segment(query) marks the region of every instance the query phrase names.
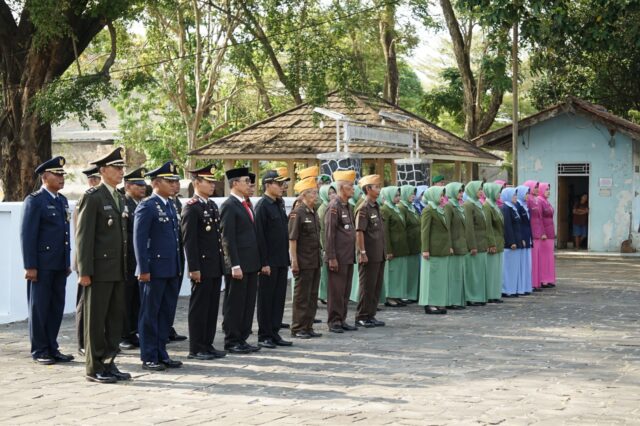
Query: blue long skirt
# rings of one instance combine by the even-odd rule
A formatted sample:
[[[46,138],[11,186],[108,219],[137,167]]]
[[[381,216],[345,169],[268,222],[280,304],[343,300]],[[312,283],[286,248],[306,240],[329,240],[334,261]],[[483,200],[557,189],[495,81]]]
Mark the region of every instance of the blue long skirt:
[[[504,259],[502,273],[503,271],[503,278],[502,291],[504,294],[511,295],[517,294],[518,284],[521,275],[520,266],[520,260],[521,258],[519,249],[504,249]]]
[[[519,251],[520,257],[520,277],[518,283],[517,294],[532,293],[532,276],[531,272],[532,264],[531,252],[532,252],[531,248],[517,250]]]

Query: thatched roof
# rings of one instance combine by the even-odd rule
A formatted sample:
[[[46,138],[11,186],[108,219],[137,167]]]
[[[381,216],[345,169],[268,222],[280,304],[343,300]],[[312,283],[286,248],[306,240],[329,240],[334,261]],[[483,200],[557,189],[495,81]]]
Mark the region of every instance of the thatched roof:
[[[318,154],[336,152],[336,130],[334,121],[325,119],[325,128],[320,128],[314,120],[314,106],[306,103],[256,123],[236,132],[221,138],[189,153],[197,158],[225,159],[255,159],[266,160],[291,159],[315,159]],[[420,157],[436,160],[493,163],[501,159],[478,148],[461,138],[409,112],[378,98],[351,92],[349,104],[336,92],[331,92],[324,108],[344,114],[357,121],[380,124],[382,119],[379,114],[381,110],[402,115],[410,119],[406,121],[396,122],[386,117],[385,124],[419,131]],[[349,144],[349,151],[360,154],[365,158],[402,158],[408,155],[405,150],[368,145],[361,142]]]
[[[566,101],[543,110],[519,121],[518,126],[519,133],[528,128],[563,114],[582,114],[593,120],[597,121],[605,125],[608,129],[619,131],[633,139],[640,140],[640,126],[625,119],[611,113],[601,106],[593,104],[575,97],[568,97]],[[486,133],[477,137],[473,141],[476,145],[487,148],[507,151],[511,151],[512,147],[512,126],[509,125],[491,132]]]

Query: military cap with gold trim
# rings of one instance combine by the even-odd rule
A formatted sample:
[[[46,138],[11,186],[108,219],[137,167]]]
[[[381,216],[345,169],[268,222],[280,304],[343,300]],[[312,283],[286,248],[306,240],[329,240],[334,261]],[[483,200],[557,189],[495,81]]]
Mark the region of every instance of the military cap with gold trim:
[[[296,183],[294,187],[294,191],[299,194],[300,194],[305,191],[311,189],[317,189],[317,183],[315,177],[316,176],[309,176],[309,177],[302,179]]]
[[[158,168],[148,172],[144,175],[147,177],[151,177],[153,179],[158,178],[162,178],[168,180],[179,180],[180,177],[176,174],[177,172],[176,167],[172,161],[168,161]]]
[[[280,167],[275,170],[280,177],[289,177],[288,174],[288,167]]]
[[[333,172],[333,177],[334,181],[345,181],[354,182],[355,178],[356,178],[356,174],[355,170],[340,170]]]
[[[118,147],[108,154],[100,158],[89,163],[90,164],[95,165],[99,167],[107,166],[122,167],[126,166],[124,159],[125,151],[123,147]]]
[[[319,168],[316,166],[312,166],[306,168],[299,171],[298,172],[299,179],[305,179],[308,177],[312,177],[317,178],[319,174]]]
[[[94,177],[101,177],[99,173],[99,167],[94,165],[90,167],[83,170],[81,172],[87,176],[87,178]]]
[[[63,174],[61,175],[67,174],[63,168],[65,164],[65,158],[61,156],[57,156],[48,160],[41,164],[35,169],[35,173],[41,175],[46,172],[50,172],[56,174]]]
[[[281,175],[277,170],[268,170],[263,174],[262,179],[262,184],[266,183],[281,182],[290,181],[290,178],[286,176]]]
[[[143,167],[140,167],[123,176],[124,178],[124,182],[139,185],[146,185],[145,179],[145,175],[147,171],[147,169]]]
[[[382,180],[379,174],[372,174],[363,177],[359,180],[358,185],[362,188],[367,185],[382,185]]]
[[[187,171],[192,174],[193,177],[199,177],[209,181],[215,181],[214,172],[215,174],[216,170],[215,167],[211,164],[209,164],[205,166],[198,169],[191,170]]]

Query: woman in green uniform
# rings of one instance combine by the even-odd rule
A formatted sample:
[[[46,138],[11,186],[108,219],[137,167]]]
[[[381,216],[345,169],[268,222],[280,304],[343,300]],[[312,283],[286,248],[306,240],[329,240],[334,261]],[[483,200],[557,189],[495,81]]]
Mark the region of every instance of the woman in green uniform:
[[[406,236],[406,224],[403,216],[398,207],[400,200],[400,192],[398,186],[390,186],[382,189],[381,194],[384,199],[384,204],[380,209],[384,222],[385,240],[386,248],[387,264],[385,268],[384,285],[384,295],[387,299],[385,305],[391,307],[406,306],[406,304],[400,300],[403,296],[402,288],[406,285],[407,277],[407,257],[409,254],[409,248]]]
[[[464,275],[465,257],[469,252],[466,237],[466,223],[462,198],[464,193],[464,184],[457,182],[451,182],[445,186],[446,194],[448,198],[448,202],[444,207],[446,219],[449,224],[452,242],[453,254],[449,260],[449,287],[447,308],[454,310],[465,309],[466,302],[464,292]]]
[[[349,300],[358,304],[359,300],[359,269],[357,265],[357,260],[358,256],[356,256],[356,265],[354,265],[354,270],[353,274],[352,285]],[[354,194],[348,201],[353,213],[355,218],[355,212],[362,201],[364,199],[362,191],[359,185],[354,185]]]
[[[484,194],[482,181],[471,181],[465,187],[465,192],[467,199],[464,204],[464,210],[466,223],[467,241],[468,247],[470,251],[465,260],[465,275],[464,279],[465,287],[465,295],[468,306],[480,306],[485,305],[487,300],[486,291],[487,241],[486,237],[487,223],[482,205],[479,200]]]
[[[502,290],[504,239],[504,222],[502,213],[497,203],[502,187],[501,185],[494,183],[486,183],[484,186],[484,193],[487,198],[483,207],[487,224],[487,257],[486,280],[486,295],[488,303],[504,303],[501,299]]]
[[[427,205],[421,214],[421,244],[422,256],[420,274],[420,289],[419,304],[425,307],[425,314],[446,314],[447,312],[449,279],[449,260],[453,251],[449,226],[442,205],[445,195],[445,187],[434,186],[425,191],[423,198]]]
[[[402,290],[402,298],[412,302],[418,301],[418,290],[420,278],[420,264],[421,242],[420,229],[421,225],[420,220],[420,216],[413,203],[416,196],[416,187],[409,185],[403,185],[400,189],[401,201],[398,207],[404,218],[406,226],[406,236],[409,248],[409,254],[406,259],[407,265],[407,279]]]
[[[325,228],[324,221],[324,217],[327,211],[328,205],[337,195],[337,187],[335,183],[331,183],[333,184],[321,186],[319,190],[319,196],[322,202],[317,212],[320,223],[320,239],[322,252],[324,257]],[[328,273],[328,269],[327,264],[323,262],[321,269],[321,273],[318,297],[323,304],[326,304],[327,295]]]

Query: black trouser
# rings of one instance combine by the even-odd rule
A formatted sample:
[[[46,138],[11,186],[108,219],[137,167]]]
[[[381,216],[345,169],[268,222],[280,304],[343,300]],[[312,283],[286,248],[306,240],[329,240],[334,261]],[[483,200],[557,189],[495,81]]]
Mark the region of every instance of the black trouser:
[[[257,312],[259,329],[258,334],[259,340],[270,339],[276,339],[279,334],[280,327],[282,323],[287,289],[287,280],[288,266],[283,267],[271,267],[271,271],[270,275],[260,274],[257,298]]]
[[[251,273],[244,273],[241,280],[233,279],[231,275],[226,275],[225,280],[226,286],[223,307],[223,330],[225,334],[225,348],[245,342],[251,333],[256,301],[257,285],[257,272]]]
[[[357,308],[356,320],[370,320],[375,317],[384,278],[385,261],[380,262],[369,262],[365,265],[359,264],[359,300]]]
[[[219,306],[220,293],[222,277],[202,279],[200,283],[196,283],[191,279],[191,294],[189,302],[188,323],[189,335],[190,339],[189,344],[190,352],[194,354],[200,352],[206,352],[213,349],[213,343],[215,336]]]
[[[135,338],[138,330],[138,325],[140,306],[140,290],[138,281],[135,276],[129,276],[125,282],[124,289],[124,313],[123,324],[122,339],[128,339]]]
[[[292,316],[291,333],[312,330],[317,308],[317,302],[320,277],[320,267],[313,269],[302,269],[295,278],[295,282],[292,311]]]
[[[119,344],[122,333],[123,305],[123,292],[124,283],[120,281],[114,282],[94,282],[89,286],[84,288],[84,309],[86,364],[86,373],[90,375],[107,371],[107,364],[113,360],[119,351]]]
[[[27,294],[29,313],[29,329],[31,341],[31,354],[34,359],[40,356],[53,356],[58,350],[57,339],[63,316],[65,301],[65,290],[67,275],[67,270],[47,270],[39,269],[37,282],[27,281]]]
[[[84,342],[84,305],[85,301],[84,296],[84,287],[78,284],[76,302],[76,333],[77,337],[78,349],[82,349],[85,347]]]
[[[174,326],[175,318],[177,310],[175,310],[171,319],[170,324],[170,336],[173,334],[178,334],[175,331]],[[184,276],[181,272],[178,278],[178,298],[179,296]],[[184,266],[184,261],[180,264]]]

